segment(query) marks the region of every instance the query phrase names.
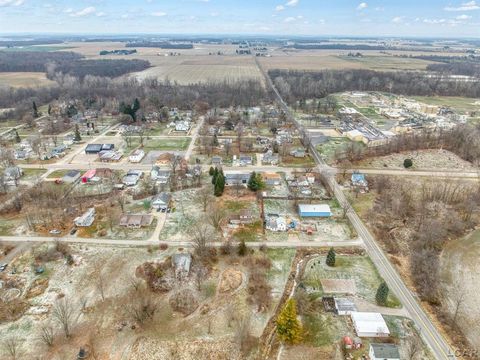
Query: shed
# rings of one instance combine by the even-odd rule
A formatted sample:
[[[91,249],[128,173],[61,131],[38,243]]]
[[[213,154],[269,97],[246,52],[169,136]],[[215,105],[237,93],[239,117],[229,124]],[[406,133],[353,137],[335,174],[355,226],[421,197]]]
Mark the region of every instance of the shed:
[[[355,306],[354,302],[349,299],[345,298],[335,298],[334,300],[336,312],[339,315],[351,315],[352,312],[356,312],[357,310],[356,306]]]
[[[391,334],[383,317],[380,313],[366,312],[352,312],[350,315],[352,319],[354,327],[356,332],[359,337],[387,337]]]
[[[369,350],[369,358],[372,360],[400,360],[400,356],[398,347],[394,344],[389,344],[371,343]]]
[[[70,170],[63,176],[62,180],[66,183],[73,183],[77,181],[80,177],[80,171],[76,170]]]
[[[102,152],[102,144],[90,144],[86,146],[85,151],[86,154],[98,154],[101,150]]]
[[[298,205],[299,215],[302,217],[330,217],[332,216],[330,206],[326,204],[300,204]]]
[[[81,179],[82,183],[87,183],[92,180],[95,176],[96,175],[96,171],[95,169],[91,169],[84,173]]]

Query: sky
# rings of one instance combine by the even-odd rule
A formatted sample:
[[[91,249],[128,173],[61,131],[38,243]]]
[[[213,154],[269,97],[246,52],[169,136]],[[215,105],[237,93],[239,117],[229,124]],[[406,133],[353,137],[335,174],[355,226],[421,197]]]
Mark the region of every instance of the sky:
[[[341,0],[114,0],[0,0],[0,33],[6,34],[17,33],[128,34],[142,33],[163,34],[258,34],[275,35],[406,36],[429,37],[480,37],[480,1],[456,0],[372,0],[361,1]]]

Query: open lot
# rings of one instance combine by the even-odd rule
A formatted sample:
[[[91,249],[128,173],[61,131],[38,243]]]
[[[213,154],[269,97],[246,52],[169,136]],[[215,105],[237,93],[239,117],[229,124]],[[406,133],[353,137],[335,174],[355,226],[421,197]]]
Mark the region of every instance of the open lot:
[[[46,73],[36,72],[0,72],[0,86],[23,87],[39,87],[43,86],[52,85],[56,83],[46,78]]]
[[[17,274],[2,274],[2,278],[9,286],[0,289],[0,299],[9,309],[15,305],[18,312],[13,316],[1,311],[0,336],[19,338],[21,351],[26,357],[41,356],[55,360],[75,357],[81,347],[101,358],[122,358],[130,360],[172,358],[170,354],[181,353],[183,359],[244,359],[240,351],[255,351],[255,344],[279,300],[288,277],[295,250],[268,250],[241,257],[234,255],[218,255],[214,264],[204,263],[193,257],[189,275],[181,280],[175,276],[171,257],[186,251],[172,248],[160,252],[158,248],[142,249],[117,249],[108,247],[60,246],[52,244],[41,245],[17,258],[8,266],[17,269]],[[271,298],[267,307],[259,309],[249,290],[255,286],[250,273],[261,271],[266,287],[271,288]],[[66,339],[54,308],[66,303],[73,315],[69,324],[70,337]],[[155,276],[166,281],[158,288],[143,275],[148,265],[160,269]],[[240,347],[236,342],[239,326],[247,326],[248,348]],[[47,347],[39,336],[46,327],[51,328],[53,345]],[[145,319],[134,309],[142,309],[143,300],[151,312]],[[204,274],[199,283],[195,280],[199,271]],[[64,259],[67,255],[72,259],[68,264]],[[41,267],[42,273],[34,272]],[[186,302],[176,302],[182,298]],[[118,282],[119,277],[126,280]]]

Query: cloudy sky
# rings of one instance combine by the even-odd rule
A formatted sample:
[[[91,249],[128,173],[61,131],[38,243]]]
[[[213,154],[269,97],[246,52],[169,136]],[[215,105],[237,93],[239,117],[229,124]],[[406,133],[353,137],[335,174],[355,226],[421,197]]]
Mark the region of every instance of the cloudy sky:
[[[114,0],[0,0],[0,33],[28,33],[32,32],[51,33],[145,33],[258,34],[325,35],[439,36],[457,36],[480,37],[480,1],[432,0],[373,0],[369,1],[331,0]]]

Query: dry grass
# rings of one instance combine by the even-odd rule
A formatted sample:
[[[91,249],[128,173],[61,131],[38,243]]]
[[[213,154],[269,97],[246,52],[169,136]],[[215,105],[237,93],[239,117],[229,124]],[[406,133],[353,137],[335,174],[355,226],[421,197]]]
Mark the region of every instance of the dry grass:
[[[47,76],[43,73],[37,72],[0,72],[0,87],[4,85],[14,87],[40,87],[50,85],[55,83],[45,77]]]

